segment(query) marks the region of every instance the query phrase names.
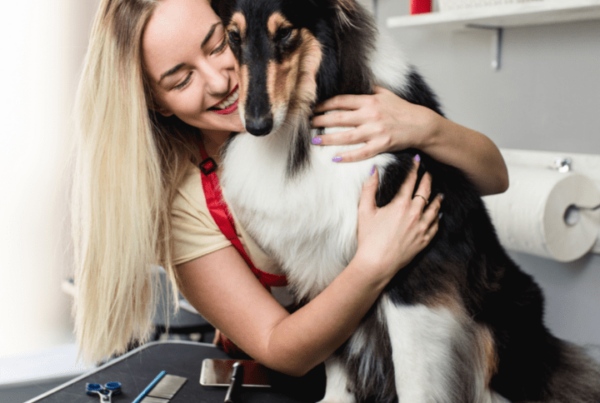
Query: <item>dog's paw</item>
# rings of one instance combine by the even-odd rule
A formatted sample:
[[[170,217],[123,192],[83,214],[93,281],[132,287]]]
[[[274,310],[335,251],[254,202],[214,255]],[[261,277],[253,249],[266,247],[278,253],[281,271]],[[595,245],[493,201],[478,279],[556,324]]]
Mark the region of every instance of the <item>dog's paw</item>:
[[[326,373],[327,379],[325,396],[319,403],[355,403],[354,394],[348,390],[348,379],[346,369],[339,359],[335,358],[331,358],[326,361]]]

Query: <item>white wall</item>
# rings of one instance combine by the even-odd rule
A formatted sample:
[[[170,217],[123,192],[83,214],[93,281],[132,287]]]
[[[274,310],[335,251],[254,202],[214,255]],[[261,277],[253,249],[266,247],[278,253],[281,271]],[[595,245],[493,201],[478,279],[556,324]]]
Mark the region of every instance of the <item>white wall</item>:
[[[0,275],[0,356],[24,353],[63,343],[71,339],[70,300],[60,290],[61,279],[69,273],[68,192],[69,149],[72,133],[72,112],[75,90],[97,0],[18,0],[4,3],[0,15],[0,75],[1,79],[0,122]]]
[[[389,32],[411,61],[417,66],[430,84],[439,95],[448,117],[462,124],[485,133],[499,146],[506,148],[557,151],[600,154],[600,20],[592,21],[505,29],[501,71],[490,69],[492,32],[480,30],[446,31],[435,31],[423,28],[386,30],[385,19],[390,16],[408,13],[408,0],[378,0],[378,15],[380,28]],[[527,272],[533,275],[543,288],[547,299],[546,322],[556,335],[574,342],[600,344],[600,255],[589,255],[573,263],[563,264],[523,254],[511,253],[512,258]]]

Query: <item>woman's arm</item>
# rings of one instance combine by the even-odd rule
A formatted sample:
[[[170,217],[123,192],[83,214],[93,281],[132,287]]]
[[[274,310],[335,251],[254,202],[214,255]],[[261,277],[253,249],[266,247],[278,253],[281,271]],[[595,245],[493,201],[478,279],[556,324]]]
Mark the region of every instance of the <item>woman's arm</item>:
[[[349,162],[366,159],[382,152],[414,148],[421,150],[437,160],[460,169],[472,179],[481,195],[503,193],[508,187],[508,172],[501,154],[493,142],[484,135],[453,122],[427,108],[409,103],[386,89],[378,87],[374,95],[345,95],[334,97],[317,106],[315,112],[339,110],[325,115],[314,116],[313,123],[314,127],[334,127],[339,126],[356,127],[350,130],[321,136],[323,145],[367,143],[364,147],[342,154],[342,161]]]
[[[411,199],[416,180],[416,168],[391,204],[381,208],[375,206],[375,195],[379,179],[375,173],[365,186],[359,207],[358,236],[358,249],[354,258],[341,274],[318,296],[291,315],[262,287],[233,246],[223,249],[178,266],[181,290],[190,303],[210,322],[253,358],[271,368],[293,375],[302,375],[327,358],[350,336],[394,274],[426,246],[436,233],[438,226],[438,213],[441,201],[438,196],[423,212],[425,203],[421,197]],[[430,193],[430,177],[426,176],[417,192],[427,197]]]

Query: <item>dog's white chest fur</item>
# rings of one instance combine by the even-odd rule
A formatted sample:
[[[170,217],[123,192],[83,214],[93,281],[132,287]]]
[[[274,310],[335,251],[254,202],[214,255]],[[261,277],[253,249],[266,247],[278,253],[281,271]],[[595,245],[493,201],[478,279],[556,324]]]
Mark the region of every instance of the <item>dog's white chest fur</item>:
[[[280,263],[299,298],[316,296],[343,270],[355,254],[356,248],[357,209],[363,184],[369,176],[373,166],[377,166],[381,176],[392,159],[391,155],[380,155],[365,161],[353,163],[336,163],[331,160],[341,152],[360,146],[310,146],[310,164],[292,178],[287,178],[289,139],[277,133],[258,138],[245,133],[237,136],[228,147],[223,163],[224,168],[222,178],[225,198],[246,230],[265,251]]]
[[[342,146],[310,146],[310,165],[291,180],[286,177],[291,145],[290,137],[282,133],[273,133],[264,137],[256,137],[244,132],[235,137],[227,149],[223,164],[222,180],[225,198],[244,227],[264,251],[282,265],[297,296],[312,298],[322,291],[349,263],[356,251],[357,209],[364,181],[368,178],[373,166],[377,166],[381,178],[387,165],[394,159],[391,155],[379,155],[370,159],[353,163],[335,163],[331,160],[340,153],[364,145]],[[372,69],[379,85],[390,87],[405,85],[408,67],[402,55],[386,36],[380,35],[377,39],[377,48],[370,57]],[[344,130],[343,128],[331,128],[324,132],[328,133]]]

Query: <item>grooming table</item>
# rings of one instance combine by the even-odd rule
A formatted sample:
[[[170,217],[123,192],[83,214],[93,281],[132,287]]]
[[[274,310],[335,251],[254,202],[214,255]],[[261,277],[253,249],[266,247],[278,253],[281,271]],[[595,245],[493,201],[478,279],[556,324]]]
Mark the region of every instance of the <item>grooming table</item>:
[[[186,377],[187,381],[171,401],[173,403],[220,403],[224,401],[227,388],[205,387],[199,384],[200,371],[203,358],[229,358],[224,352],[210,344],[180,341],[151,342],[108,363],[89,373],[85,374],[27,402],[60,403],[95,403],[99,401],[98,396],[88,396],[85,392],[85,383],[96,383],[103,384],[113,381],[121,382],[123,393],[112,397],[112,403],[131,403],[157,375],[164,369],[168,374]],[[282,403],[315,402],[323,399],[325,388],[325,375],[324,366],[320,365],[301,379],[277,374],[274,388],[241,388],[238,399],[238,403]]]

